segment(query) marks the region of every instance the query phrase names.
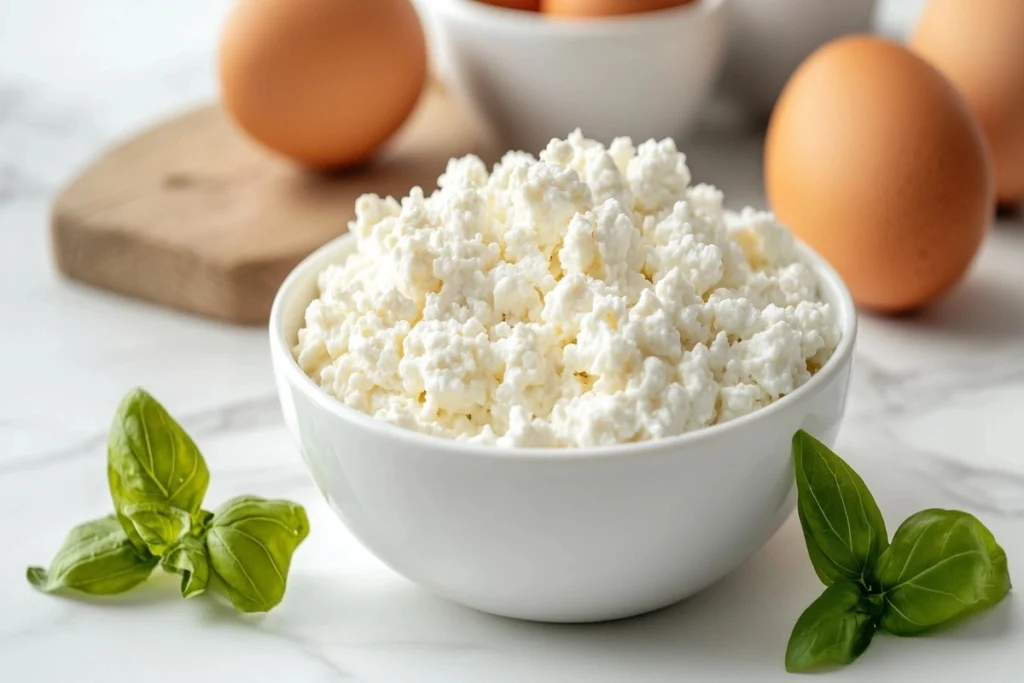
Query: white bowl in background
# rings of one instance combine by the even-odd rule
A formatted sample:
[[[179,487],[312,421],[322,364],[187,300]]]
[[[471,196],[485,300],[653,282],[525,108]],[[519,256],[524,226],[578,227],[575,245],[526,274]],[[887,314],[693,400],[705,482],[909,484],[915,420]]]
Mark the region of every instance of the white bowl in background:
[[[562,138],[579,126],[587,136],[609,144],[614,137],[628,135],[638,142],[652,138],[683,137],[713,89],[726,48],[726,0],[702,0],[676,8],[611,18],[564,19],[492,6],[470,0],[421,0],[418,5],[438,43],[436,47],[445,75],[459,101],[479,114],[506,147],[537,153],[553,138]]]
[[[410,431],[367,416],[330,397],[302,372],[291,353],[307,306],[316,296],[316,275],[328,264],[342,261],[355,243],[347,234],[332,241],[303,261],[285,280],[274,301],[270,322],[272,361],[285,420],[320,491],[357,539],[392,569],[434,593],[479,610],[505,616],[551,622],[587,622],[627,617],[670,605],[720,579],[762,546],[791,514],[795,500],[790,444],[795,431],[804,429],[832,445],[844,412],[856,330],[855,306],[842,280],[821,258],[803,249],[821,281],[824,297],[836,307],[843,338],[831,359],[803,386],[769,406],[735,420],[676,437],[633,444],[581,449],[505,449],[451,441]]]
[[[725,94],[735,99],[752,115],[765,118],[770,114],[779,95],[790,76],[804,59],[820,46],[841,35],[868,32],[872,29],[876,0],[730,0],[729,15],[729,46],[721,81],[721,88]]]
[[[419,13],[428,49],[428,59],[431,75],[438,77],[443,82],[448,81],[449,67],[447,57],[441,45],[439,21],[437,15],[433,10],[433,6],[436,0],[411,0]]]

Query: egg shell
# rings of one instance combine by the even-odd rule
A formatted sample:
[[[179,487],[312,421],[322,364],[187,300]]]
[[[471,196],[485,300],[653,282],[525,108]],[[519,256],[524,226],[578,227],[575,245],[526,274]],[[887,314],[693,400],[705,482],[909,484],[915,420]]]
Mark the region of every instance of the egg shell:
[[[696,0],[541,0],[541,11],[546,14],[565,17],[602,17],[641,13],[666,9],[687,4]]]
[[[342,167],[365,161],[400,127],[413,110],[426,81],[426,45],[419,18],[408,0],[240,0],[234,7],[223,30],[219,54],[219,70],[222,104],[237,124],[254,139],[278,153],[306,165],[322,168]]]
[[[868,35],[838,39],[814,52],[797,70],[784,89],[770,122],[765,145],[765,182],[770,203],[780,219],[835,266],[861,306],[887,312],[902,312],[918,308],[946,292],[962,277],[980,247],[990,221],[994,196],[993,170],[980,125],[954,87],[936,69],[905,48]]]
[[[912,48],[949,77],[963,94],[981,121],[991,148],[996,171],[997,195],[1004,202],[1024,201],[1024,0],[932,0],[927,6],[911,40]]]
[[[525,11],[531,11],[536,12],[540,10],[540,0],[476,0],[479,2],[486,4],[504,8]]]

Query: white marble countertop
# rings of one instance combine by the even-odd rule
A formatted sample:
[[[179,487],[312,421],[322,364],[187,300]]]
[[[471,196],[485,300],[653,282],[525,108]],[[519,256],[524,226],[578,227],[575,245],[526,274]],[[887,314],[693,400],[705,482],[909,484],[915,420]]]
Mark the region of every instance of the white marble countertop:
[[[210,50],[228,0],[0,0],[0,434],[0,682],[9,683],[164,681],[570,682],[784,680],[784,648],[794,619],[819,592],[795,518],[736,572],[709,590],[673,608],[625,622],[586,626],[538,625],[485,616],[433,597],[386,569],[353,541],[313,488],[284,430],[276,402],[264,332],[209,323],[64,281],[55,274],[47,247],[47,210],[53,192],[106,144],[152,119],[213,95]],[[863,318],[848,415],[837,446],[871,485],[891,527],[919,508],[956,506],[979,514],[1003,544],[1015,575],[1024,567],[1024,227],[1020,220],[997,223],[969,277],[952,295],[924,315],[902,319]],[[204,600],[181,601],[171,578],[104,605],[40,595],[24,581],[24,566],[48,562],[70,525],[106,512],[109,504],[103,467],[105,433],[117,401],[132,385],[145,385],[179,417],[204,449],[212,472],[211,501],[249,492],[294,498],[307,506],[314,531],[296,556],[287,599],[265,618],[238,618]],[[1024,668],[1024,602],[1016,596],[954,631],[912,641],[880,636],[860,662],[829,675],[829,681],[1021,681]],[[721,185],[734,202],[761,204],[757,140],[710,134],[690,146],[696,177]]]

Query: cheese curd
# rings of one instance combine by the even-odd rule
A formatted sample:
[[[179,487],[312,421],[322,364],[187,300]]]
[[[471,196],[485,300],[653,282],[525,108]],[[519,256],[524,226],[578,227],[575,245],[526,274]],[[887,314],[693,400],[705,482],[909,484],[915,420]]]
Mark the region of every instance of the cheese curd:
[[[359,198],[350,231],[355,239],[354,254],[318,275],[319,295],[308,307],[294,352],[299,365],[324,391],[350,407],[399,426],[437,436],[512,447],[582,447],[663,438],[734,419],[769,404],[805,383],[833,352],[840,336],[832,307],[821,300],[815,275],[800,258],[791,235],[768,214],[748,209],[736,214],[724,211],[722,193],[708,185],[693,185],[685,159],[672,140],[648,141],[637,148],[625,137],[606,147],[575,132],[564,141],[553,140],[539,157],[509,152],[491,172],[474,156],[451,160],[433,195],[416,188],[402,201],[370,195]]]

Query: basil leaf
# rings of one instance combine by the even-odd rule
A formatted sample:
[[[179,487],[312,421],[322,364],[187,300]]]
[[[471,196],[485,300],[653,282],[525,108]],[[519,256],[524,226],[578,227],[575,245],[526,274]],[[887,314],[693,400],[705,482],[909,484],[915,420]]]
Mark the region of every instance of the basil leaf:
[[[189,532],[191,525],[190,515],[183,510],[169,506],[148,503],[124,506],[123,517],[128,520],[149,551],[154,555],[163,556],[169,547],[181,537]]]
[[[213,512],[203,509],[201,509],[194,517],[192,522],[191,535],[196,537],[200,537],[204,536],[211,523],[214,516]]]
[[[210,579],[210,565],[208,556],[202,540],[192,536],[186,536],[173,545],[163,557],[161,564],[165,571],[182,576],[181,591],[183,598],[189,598],[200,594],[205,591]]]
[[[267,500],[252,496],[243,496],[230,501],[216,511],[206,537],[206,545],[212,569],[219,580],[218,585],[236,608],[243,612],[265,612],[277,605],[283,597],[292,554],[308,534],[309,526],[305,511],[300,505],[282,500]]]
[[[854,581],[867,588],[875,583],[873,572],[878,557],[888,545],[885,523],[877,504],[863,481],[848,464],[811,435],[801,430],[793,438],[793,450],[798,496],[798,514],[811,561],[820,580],[827,585],[842,581]]]
[[[794,673],[830,666],[849,664],[862,654],[869,645],[876,630],[876,621],[872,614],[873,607],[859,585],[849,582],[839,582],[827,587],[821,596],[810,605],[797,620],[788,643],[785,662],[787,671]]]
[[[156,400],[142,389],[134,389],[123,399],[117,411],[108,439],[108,480],[116,512],[126,533],[141,550],[146,544],[132,522],[125,517],[125,508],[130,505],[148,504],[178,508],[192,515],[198,513],[209,482],[209,473],[201,454],[189,436]]]
[[[982,590],[981,609],[994,606],[1006,596],[1012,588],[1012,584],[1009,573],[1007,556],[1004,550],[999,546],[991,532],[980,521],[976,520],[977,526],[976,530],[983,542],[991,562],[991,567],[988,578]]]
[[[831,585],[837,581],[845,581],[849,579],[831,570],[831,561],[817,543],[813,541],[808,531],[809,524],[805,517],[803,508],[798,501],[797,510],[798,517],[804,535],[806,548],[813,568],[820,581],[827,586]]]
[[[1011,586],[1005,553],[987,528],[972,515],[960,511],[929,509],[911,516],[896,531],[892,544],[879,559],[877,574],[883,590],[884,612],[881,625],[891,633],[902,636],[913,636],[995,605],[1009,592]]]
[[[69,589],[93,595],[111,595],[125,592],[146,580],[156,565],[157,559],[145,552],[140,553],[129,540],[117,519],[113,515],[76,526],[69,534],[53,560],[48,571],[40,567],[29,567],[26,574],[29,582],[38,589],[47,593],[65,589]]]

